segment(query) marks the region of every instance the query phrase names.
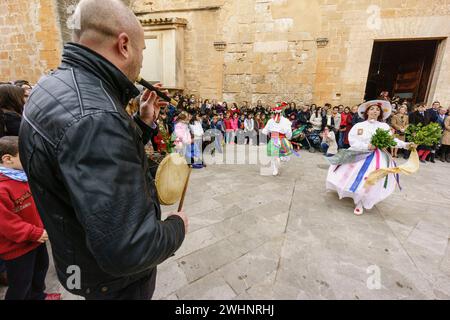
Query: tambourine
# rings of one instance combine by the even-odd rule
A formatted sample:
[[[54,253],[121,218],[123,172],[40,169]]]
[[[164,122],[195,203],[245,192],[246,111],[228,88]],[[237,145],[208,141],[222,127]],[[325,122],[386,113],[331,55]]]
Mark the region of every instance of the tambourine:
[[[170,206],[180,201],[179,210],[177,211],[181,211],[184,201],[184,197],[186,192],[191,170],[184,157],[177,153],[173,153],[166,156],[159,165],[155,177],[155,182],[159,200],[162,205]]]

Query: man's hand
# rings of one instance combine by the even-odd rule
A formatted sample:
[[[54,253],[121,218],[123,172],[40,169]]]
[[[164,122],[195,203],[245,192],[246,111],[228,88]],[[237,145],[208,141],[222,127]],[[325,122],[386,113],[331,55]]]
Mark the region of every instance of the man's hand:
[[[155,92],[150,90],[146,89],[141,97],[140,102],[140,117],[143,122],[150,126],[152,126],[154,122],[158,119],[159,114],[162,107],[166,107],[169,103],[160,99]],[[162,87],[162,84],[156,84],[154,87],[158,89]],[[167,94],[168,94],[168,91],[161,91]]]
[[[376,147],[371,144],[369,144],[368,147],[368,149],[372,151],[376,149]]]
[[[37,241],[37,242],[41,243],[45,243],[48,239],[48,235],[46,231],[47,230],[44,230],[42,235],[41,236]]]
[[[180,211],[182,212],[172,212],[167,215],[170,216],[174,216],[174,215],[178,216],[183,220],[185,228],[185,234],[189,233],[188,232],[188,228],[189,224],[188,219],[184,211]]]

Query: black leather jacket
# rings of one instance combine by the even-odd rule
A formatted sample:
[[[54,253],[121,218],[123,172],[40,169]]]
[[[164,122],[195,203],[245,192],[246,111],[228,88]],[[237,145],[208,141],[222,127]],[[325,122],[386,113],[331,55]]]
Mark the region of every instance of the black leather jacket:
[[[84,296],[101,293],[107,294],[120,289],[141,278],[151,276],[156,270],[156,266],[168,258],[181,246],[185,233],[183,221],[177,215],[161,221],[161,212],[153,179],[149,173],[144,148],[153,131],[136,116],[132,119],[126,112],[124,108],[128,101],[140,93],[121,71],[97,53],[77,44],[70,43],[65,46],[61,67],[39,81],[26,104],[20,134],[20,157],[39,211],[48,232],[58,277],[64,287],[72,293]],[[75,288],[74,271],[70,266],[78,266],[81,272],[81,288]]]

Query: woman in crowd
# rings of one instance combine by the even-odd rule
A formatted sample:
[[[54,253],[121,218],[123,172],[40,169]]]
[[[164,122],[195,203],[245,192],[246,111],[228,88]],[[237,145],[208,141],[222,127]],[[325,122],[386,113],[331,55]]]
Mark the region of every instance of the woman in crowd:
[[[237,103],[233,103],[231,109],[229,110],[232,118],[234,118],[235,113],[236,114],[239,115],[240,113]]]
[[[399,110],[398,108],[398,113],[393,116],[391,120],[391,125],[394,130],[395,130],[395,134],[394,136],[398,139],[402,141],[406,141],[405,137],[407,128],[408,128],[409,123],[409,119],[407,113],[407,107],[404,105],[400,105]],[[391,148],[392,157],[394,158],[398,158],[398,148],[394,147],[396,148]]]
[[[308,124],[311,117],[311,113],[310,108],[308,105],[304,105],[301,110],[301,111],[298,112],[297,117],[298,125],[306,125]]]
[[[321,107],[317,107],[313,112],[310,119],[310,123],[312,124],[312,128],[314,131],[318,131],[321,132],[322,130],[322,119],[323,121],[322,113],[322,109]]]
[[[328,109],[325,117],[322,117],[322,128],[326,128],[324,127],[327,126],[331,127],[333,131],[334,131],[336,135],[338,132],[339,127],[336,127],[335,123],[335,119],[333,115],[333,111],[332,109]],[[337,107],[336,108],[337,110]]]
[[[3,129],[0,129],[0,134],[3,136],[18,136],[22,117],[23,110],[25,102],[25,91],[20,87],[14,85],[6,84],[2,84],[0,87],[0,127]]]
[[[253,118],[253,113],[249,113],[247,118],[244,121],[244,130],[245,134],[248,138],[248,144],[251,144],[256,145],[255,134],[255,122]]]
[[[262,141],[260,137],[260,134],[264,127],[265,127],[263,122],[261,118],[261,114],[258,112],[255,116],[255,129],[257,137],[257,145],[259,146]]]
[[[263,125],[262,127],[265,127],[269,120],[269,118],[267,117],[265,112],[264,111],[261,115],[261,121]]]
[[[336,135],[336,138],[338,142],[338,147],[342,148],[342,144],[341,123],[342,119],[341,117],[341,113],[338,111],[340,110],[339,107],[335,106],[337,107],[332,108],[332,112],[333,124],[334,131]]]
[[[352,127],[353,127],[352,122],[352,115],[350,107],[346,107],[345,106],[344,111],[341,115],[340,132],[340,138],[342,142],[342,148],[348,148],[349,146],[348,135]]]
[[[387,152],[378,149],[371,144],[372,138],[378,128],[389,131],[390,127],[384,121],[391,115],[391,104],[387,101],[375,100],[362,104],[359,108],[360,116],[364,117],[366,121],[359,123],[352,128],[349,135],[350,149],[341,151],[334,157],[328,158],[332,165],[330,166],[326,183],[327,190],[333,190],[337,192],[340,199],[347,197],[352,198],[355,204],[355,208],[354,212],[357,216],[363,214],[364,208],[370,209],[376,204],[386,199],[389,195],[393,193],[398,182],[397,177],[391,174],[384,179],[381,179],[372,186],[366,186],[365,181],[369,174],[378,169],[397,166]],[[407,148],[409,145],[399,139],[395,139],[399,148]]]
[[[443,107],[441,107],[439,118],[440,117],[444,119],[443,124],[443,135],[441,144],[441,148],[440,161],[445,162],[445,161],[450,162],[450,116],[446,115],[447,110]]]
[[[207,110],[210,110],[211,109],[211,105],[209,101],[209,99],[205,99],[204,102],[203,102],[200,110],[201,114],[206,114]]]
[[[338,151],[338,146],[336,141],[336,137],[332,127],[328,125],[326,125],[322,134],[321,133],[322,139],[321,148],[326,157],[330,157],[335,155]]]

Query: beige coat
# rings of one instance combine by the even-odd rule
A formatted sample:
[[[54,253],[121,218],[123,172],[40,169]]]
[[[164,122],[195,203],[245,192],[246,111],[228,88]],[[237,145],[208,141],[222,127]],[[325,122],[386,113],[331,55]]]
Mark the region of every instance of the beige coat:
[[[445,128],[442,140],[442,144],[445,145],[450,145],[450,116],[447,116],[444,123],[445,124]]]
[[[338,153],[338,146],[337,144],[335,135],[333,131],[330,131],[328,134],[327,138],[323,138],[322,141],[324,143],[328,144],[329,147],[327,153],[329,154],[333,154],[333,155]]]
[[[405,115],[397,114],[393,116],[391,120],[391,125],[394,129],[399,131],[403,129],[404,131],[408,127],[409,123],[408,115]],[[405,134],[395,134],[395,137],[399,138],[399,139],[404,141],[405,139]]]

